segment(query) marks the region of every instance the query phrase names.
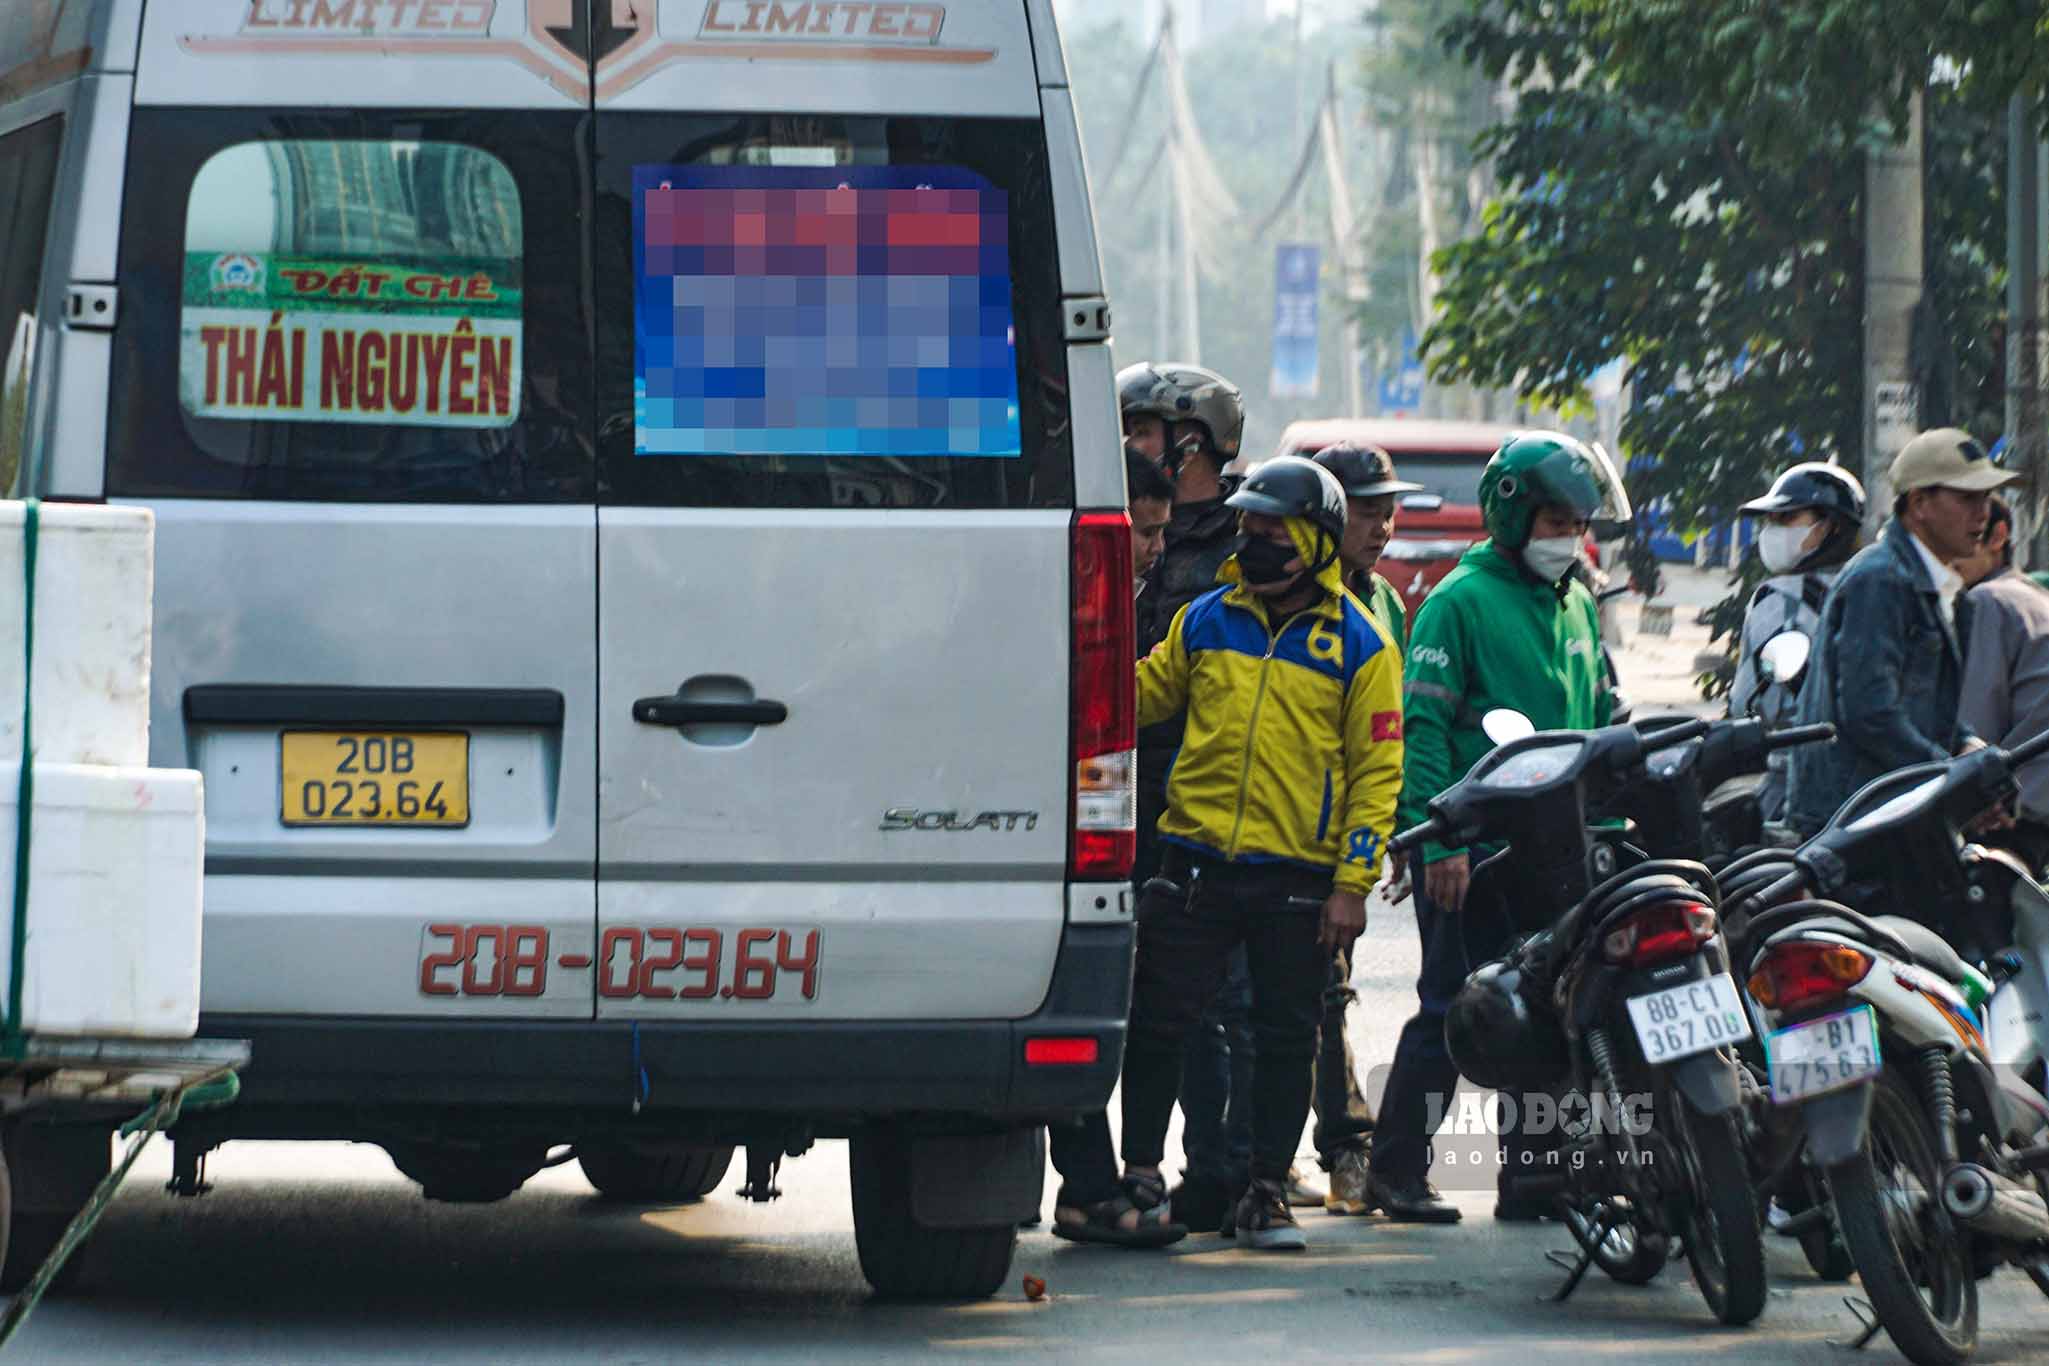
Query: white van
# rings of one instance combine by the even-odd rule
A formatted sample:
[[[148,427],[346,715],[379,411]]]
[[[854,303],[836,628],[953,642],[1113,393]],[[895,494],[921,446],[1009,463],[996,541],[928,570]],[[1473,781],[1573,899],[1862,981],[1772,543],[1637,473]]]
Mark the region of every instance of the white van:
[[[355,1139],[383,1145],[432,1198],[500,1199],[570,1144],[599,1191],[621,1199],[682,1200],[711,1190],[739,1145],[762,1198],[779,1160],[826,1136],[852,1139],[855,1228],[867,1277],[887,1293],[985,1294],[999,1283],[1043,1181],[1039,1124],[1103,1104],[1120,1063],[1131,956],[1131,585],[1108,323],[1081,150],[1050,0],[845,3],[821,0],[48,0],[0,7],[0,451],[17,492],[148,504],[158,515],[152,762],[205,773],[208,836],[202,1033],[254,1041],[241,1101],[178,1128],[179,1184],[196,1189],[200,1155],[233,1138]],[[8,1273],[105,1160],[104,1133],[14,1128],[15,1182],[43,1191]]]

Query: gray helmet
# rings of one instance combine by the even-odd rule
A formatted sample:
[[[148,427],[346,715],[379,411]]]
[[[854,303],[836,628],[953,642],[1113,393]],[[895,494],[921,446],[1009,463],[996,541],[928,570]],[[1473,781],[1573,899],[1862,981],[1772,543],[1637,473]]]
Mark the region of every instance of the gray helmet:
[[[1127,367],[1116,376],[1120,411],[1126,419],[1135,414],[1153,414],[1168,421],[1197,422],[1205,428],[1220,466],[1231,462],[1241,448],[1245,417],[1241,391],[1221,374],[1201,366],[1171,362],[1145,362]]]

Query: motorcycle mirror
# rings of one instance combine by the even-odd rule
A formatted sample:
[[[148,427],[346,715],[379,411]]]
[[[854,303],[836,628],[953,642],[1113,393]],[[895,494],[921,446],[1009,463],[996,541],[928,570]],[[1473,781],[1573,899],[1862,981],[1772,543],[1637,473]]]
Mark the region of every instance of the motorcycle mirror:
[[[1483,731],[1497,746],[1537,733],[1532,721],[1522,713],[1513,709],[1497,708],[1484,713],[1481,723]]]
[[[1802,631],[1787,631],[1773,637],[1761,649],[1759,658],[1761,671],[1771,680],[1777,682],[1790,682],[1801,675],[1810,657],[1812,645],[1811,638]]]

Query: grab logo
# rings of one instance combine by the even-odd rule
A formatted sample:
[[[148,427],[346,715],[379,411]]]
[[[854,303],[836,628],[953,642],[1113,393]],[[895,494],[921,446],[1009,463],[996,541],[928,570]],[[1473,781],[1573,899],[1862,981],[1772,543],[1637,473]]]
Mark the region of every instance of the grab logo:
[[[1449,668],[1451,661],[1448,651],[1441,647],[1418,645],[1411,650],[1410,658],[1413,663],[1433,665],[1440,669]]]

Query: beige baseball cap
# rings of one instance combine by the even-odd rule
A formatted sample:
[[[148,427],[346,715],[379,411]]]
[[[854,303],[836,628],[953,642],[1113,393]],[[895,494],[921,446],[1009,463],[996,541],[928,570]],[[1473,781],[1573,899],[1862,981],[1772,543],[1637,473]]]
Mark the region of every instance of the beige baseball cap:
[[[1992,463],[1984,446],[1964,430],[1951,427],[1924,431],[1913,438],[1902,448],[1890,467],[1889,484],[1896,495],[1916,489],[1939,486],[1971,492],[1995,489],[2017,481],[2021,475]]]

